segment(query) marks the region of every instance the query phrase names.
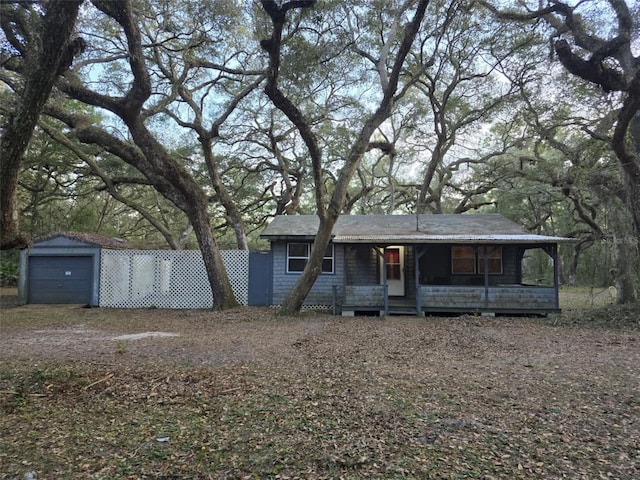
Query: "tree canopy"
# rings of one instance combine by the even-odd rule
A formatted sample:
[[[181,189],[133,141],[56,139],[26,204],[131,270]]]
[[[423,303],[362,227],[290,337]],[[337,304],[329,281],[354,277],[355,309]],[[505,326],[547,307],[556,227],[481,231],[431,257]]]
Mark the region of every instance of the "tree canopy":
[[[546,7],[523,3],[520,9],[503,10],[500,3],[455,0],[243,1],[195,0],[177,5],[170,1],[52,0],[45,3],[1,2],[0,83],[2,134],[2,249],[27,245],[29,235],[40,235],[58,226],[106,232],[133,240],[176,249],[194,245],[202,250],[217,309],[235,305],[220,253],[221,246],[245,249],[262,245],[256,235],[275,214],[316,213],[321,223],[308,264],[282,310],[298,310],[317,276],[336,219],[347,213],[461,213],[474,210],[500,211],[535,231],[576,237],[575,247],[566,253],[566,281],[574,281],[591,248],[606,245],[612,266],[599,282],[619,281],[621,296],[633,300],[638,279],[637,263],[620,260],[637,257],[640,227],[640,63],[638,51],[638,6],[621,0],[602,2],[606,8],[594,8],[594,2],[552,2]]]

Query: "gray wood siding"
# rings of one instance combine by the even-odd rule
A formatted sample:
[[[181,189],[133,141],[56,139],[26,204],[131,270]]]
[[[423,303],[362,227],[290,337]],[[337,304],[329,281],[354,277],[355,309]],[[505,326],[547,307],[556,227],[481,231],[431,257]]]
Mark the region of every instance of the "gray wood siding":
[[[509,312],[536,312],[553,311],[557,309],[554,287],[489,287],[487,301],[485,301],[485,287],[447,286],[421,286],[421,310],[426,311],[441,311],[455,312],[468,311],[475,312],[486,311]],[[345,305],[349,308],[357,311],[359,306],[363,309],[377,309],[382,310],[384,306],[384,286],[346,286]]]
[[[415,276],[416,276],[415,269],[415,248],[407,246],[405,249],[405,265],[403,274],[405,275],[405,298],[415,299],[416,295]]]
[[[374,249],[370,246],[360,245],[346,247],[346,273],[347,271],[346,282],[347,285],[374,285],[379,283],[378,256]]]
[[[519,275],[521,258],[518,254],[518,248],[512,245],[502,246],[503,266],[503,274],[496,277],[494,284],[517,284],[521,283],[521,276]],[[490,281],[492,276],[490,275]]]
[[[374,286],[345,286],[345,305],[365,307],[378,307],[382,308],[384,304],[384,286],[380,285]]]
[[[305,301],[305,305],[312,306],[331,306],[333,303],[333,287],[335,284],[338,288],[338,295],[343,289],[343,279],[345,270],[344,265],[344,247],[341,245],[334,245],[334,273],[330,274],[324,273],[320,274],[308,296]],[[300,275],[299,273],[287,273],[287,241],[279,241],[277,242],[272,242],[271,246],[273,257],[273,294],[272,301],[273,305],[281,305],[286,297],[297,281]]]

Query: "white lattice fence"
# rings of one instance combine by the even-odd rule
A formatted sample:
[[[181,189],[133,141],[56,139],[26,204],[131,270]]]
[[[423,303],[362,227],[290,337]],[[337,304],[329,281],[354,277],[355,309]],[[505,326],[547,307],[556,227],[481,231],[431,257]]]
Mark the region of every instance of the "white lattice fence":
[[[120,250],[102,250],[100,278],[100,306],[122,308],[211,308],[213,300],[212,295],[201,253],[197,251]],[[248,305],[249,252],[237,250],[222,251],[223,260],[237,301],[243,305]]]

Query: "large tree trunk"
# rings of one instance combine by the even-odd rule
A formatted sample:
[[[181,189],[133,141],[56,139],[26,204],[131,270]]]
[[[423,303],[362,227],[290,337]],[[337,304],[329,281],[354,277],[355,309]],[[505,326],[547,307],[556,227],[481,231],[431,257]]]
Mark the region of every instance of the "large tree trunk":
[[[614,245],[613,249],[614,257],[614,269],[613,273],[616,290],[616,303],[620,304],[633,303],[637,301],[637,293],[635,287],[635,279],[636,273],[632,266],[638,262],[631,260],[637,258],[637,253],[633,251],[635,248],[635,242],[629,242],[622,238],[614,237]]]
[[[640,178],[633,179],[631,178],[627,178],[626,192],[628,197],[628,204],[632,217],[635,240],[635,246],[640,253]]]
[[[69,39],[75,25],[78,9],[83,0],[52,0],[49,4],[43,20],[39,44],[35,46],[27,46],[28,57],[23,64],[25,84],[17,110],[11,115],[0,140],[0,204],[2,208],[0,215],[0,248],[5,249],[27,247],[28,239],[21,235],[19,228],[17,189],[18,175],[22,158],[26,150],[43,107],[60,72],[64,70],[62,63],[63,58],[69,54],[67,50]],[[36,51],[29,51],[29,48],[36,48]]]
[[[187,214],[195,232],[202,255],[213,296],[213,307],[216,311],[234,307],[238,305],[233,293],[222,258],[220,250],[213,234],[207,212],[206,205],[194,205],[194,208],[188,211]]]
[[[586,238],[577,241],[574,245],[568,272],[567,273],[567,284],[570,286],[576,286],[577,273],[579,262],[581,255],[585,249],[592,245],[591,239]]]
[[[322,158],[317,138],[302,113],[278,88],[278,80],[280,61],[281,38],[287,10],[312,6],[315,2],[285,2],[280,8],[275,1],[262,0],[263,7],[270,17],[274,26],[271,38],[260,43],[269,54],[270,60],[269,71],[265,91],[276,107],[282,111],[297,128],[309,151],[313,168],[317,213],[320,221],[309,259],[302,274],[281,306],[281,314],[289,314],[299,311],[321,271],[324,254],[330,241],[333,228],[344,207],[349,183],[369,146],[369,142],[374,132],[391,114],[397,100],[396,94],[403,66],[423,20],[429,1],[423,0],[418,3],[413,18],[404,28],[402,39],[390,73],[386,72],[388,47],[383,51],[377,63],[382,89],[382,98],[376,111],[368,118],[351,148],[339,173],[329,203],[325,205],[327,192],[322,174]],[[397,25],[392,28],[394,38]]]
[[[619,161],[625,176],[625,184],[628,204],[632,218],[637,248],[640,252],[640,69],[628,96],[625,100],[621,109],[611,142],[614,151]]]
[[[637,302],[638,298],[636,287],[636,274],[633,267],[639,265],[640,249],[640,70],[630,88],[629,95],[625,100],[621,109],[611,142],[625,176],[625,186],[627,203],[632,219],[632,228],[617,228],[623,233],[621,238],[615,238],[614,252],[616,263],[615,279],[617,295],[616,302],[621,304]],[[622,221],[618,220],[619,226]]]
[[[132,0],[117,2],[106,0],[92,0],[95,6],[120,24],[127,38],[129,64],[133,80],[129,89],[123,97],[113,97],[99,94],[88,89],[76,79],[61,83],[60,88],[72,97],[90,105],[95,105],[109,110],[122,119],[127,126],[135,145],[121,140],[92,125],[87,118],[57,109],[56,115],[74,128],[80,141],[101,145],[108,150],[136,168],[151,182],[156,190],[186,213],[195,232],[205,265],[213,296],[213,309],[222,309],[237,305],[209,220],[207,196],[194,178],[177,161],[173,159],[158,140],[145,125],[144,104],[152,94],[151,76],[145,62],[141,33],[135,17]]]
[[[18,157],[13,157],[18,159],[17,165],[11,158],[4,159],[5,146],[3,142],[0,152],[0,186],[0,203],[1,207],[0,218],[0,249],[24,248],[28,246],[29,239],[20,233],[19,224],[19,213],[17,193],[18,177],[21,155]]]
[[[638,299],[637,287],[636,282],[638,278],[638,272],[634,270],[639,264],[640,249],[638,249],[638,230],[634,233],[635,225],[629,225],[628,216],[625,212],[615,210],[610,213],[609,219],[611,227],[614,232],[613,243],[613,257],[614,263],[612,272],[616,289],[616,303],[623,304],[636,302]],[[640,186],[631,184],[627,189],[627,196],[634,192],[638,193]],[[640,206],[637,204],[632,207],[632,214],[637,213]],[[636,200],[640,199],[640,195]]]
[[[195,232],[205,265],[213,296],[213,309],[220,310],[238,305],[230,284],[218,245],[212,230],[208,214],[208,200],[203,190],[191,176],[170,156],[147,128],[141,118],[137,117],[126,122],[134,140],[148,161],[150,165],[142,171],[154,184],[160,193],[170,200],[178,198],[180,202],[173,202],[186,213]]]

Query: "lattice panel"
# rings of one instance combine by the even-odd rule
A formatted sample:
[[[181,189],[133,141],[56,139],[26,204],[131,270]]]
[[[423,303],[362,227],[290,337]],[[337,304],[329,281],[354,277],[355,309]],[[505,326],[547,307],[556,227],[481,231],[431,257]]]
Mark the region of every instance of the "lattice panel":
[[[249,256],[250,252],[246,250],[222,250],[222,257],[236,300],[242,305],[248,305],[249,283]]]
[[[197,251],[119,250],[102,250],[101,257],[100,288],[100,306],[120,308],[210,308],[214,302],[201,253]],[[223,260],[237,301],[243,305],[248,305],[249,251],[222,251]]]

